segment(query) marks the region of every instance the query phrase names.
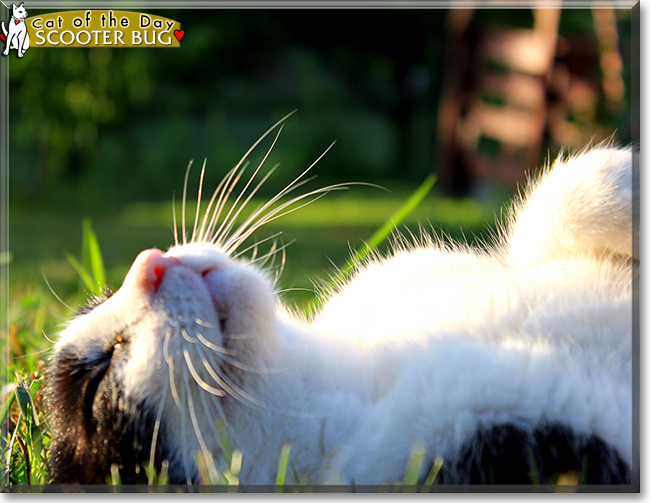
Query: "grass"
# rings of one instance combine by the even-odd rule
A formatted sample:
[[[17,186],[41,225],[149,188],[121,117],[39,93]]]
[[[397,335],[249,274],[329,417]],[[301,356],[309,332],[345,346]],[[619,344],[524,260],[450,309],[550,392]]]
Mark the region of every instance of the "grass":
[[[10,284],[10,299],[3,326],[8,328],[0,338],[0,350],[7,358],[6,372],[0,375],[0,419],[2,426],[0,484],[41,485],[46,481],[50,430],[43,412],[42,397],[43,371],[52,339],[76,306],[83,302],[88,293],[97,293],[104,283],[118,287],[133,259],[142,249],[154,246],[165,249],[172,241],[171,219],[172,209],[169,203],[140,203],[130,205],[116,213],[99,212],[93,216],[94,233],[88,221],[71,211],[63,210],[57,213],[37,208],[14,210],[10,213],[11,256],[3,259],[9,260]],[[462,240],[474,233],[486,235],[486,224],[494,220],[493,208],[469,200],[458,200],[430,197],[416,205],[405,190],[394,195],[376,194],[363,198],[353,194],[332,194],[268,226],[268,235],[282,230],[284,243],[296,240],[287,250],[287,264],[281,283],[287,290],[285,300],[301,309],[314,299],[313,281],[335,273],[333,264],[341,266],[350,258],[351,248],[364,250],[364,241],[402,206],[396,218],[412,230],[417,230],[418,222],[428,222],[435,228]],[[237,487],[242,460],[239,451],[229,452],[231,470],[221,475],[216,483]],[[278,463],[278,486],[285,486],[291,446],[286,446]],[[417,466],[409,464],[405,483],[412,485],[419,473]],[[369,245],[387,248],[385,227]],[[149,474],[152,482],[165,482],[163,474]],[[433,471],[423,482],[430,487],[436,477]],[[119,483],[119,473],[112,471],[110,482]],[[418,451],[412,455],[421,462],[423,455]],[[187,210],[188,215],[194,215],[191,204]],[[418,197],[424,198],[423,188]]]

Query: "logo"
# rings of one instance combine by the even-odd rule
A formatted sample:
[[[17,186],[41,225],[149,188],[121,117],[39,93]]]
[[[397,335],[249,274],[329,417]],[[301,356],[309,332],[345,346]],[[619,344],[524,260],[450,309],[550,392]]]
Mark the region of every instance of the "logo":
[[[88,10],[59,12],[32,16],[27,23],[34,36],[33,47],[46,48],[75,47],[111,47],[115,48],[138,47],[180,47],[180,41],[185,33],[177,21],[155,15],[128,11],[106,10]]]
[[[57,12],[33,16],[26,20],[28,14],[23,3],[19,5],[12,4],[12,16],[6,25],[2,21],[2,32],[0,38],[5,44],[3,55],[8,56],[10,49],[15,49],[21,59],[27,49],[32,48],[89,47],[179,47],[185,32],[177,21],[149,14],[127,11],[97,10]],[[30,31],[33,36],[30,40]]]
[[[5,43],[5,48],[2,54],[8,57],[10,49],[16,49],[19,58],[22,58],[30,46],[30,37],[25,20],[28,15],[23,2],[20,5],[12,4],[12,16],[6,28],[3,20],[1,23],[2,32],[0,37]]]

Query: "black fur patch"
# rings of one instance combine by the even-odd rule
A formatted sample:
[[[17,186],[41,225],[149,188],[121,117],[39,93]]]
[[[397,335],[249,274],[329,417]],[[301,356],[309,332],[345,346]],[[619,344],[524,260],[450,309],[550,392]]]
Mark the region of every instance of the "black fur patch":
[[[114,293],[114,291],[108,287],[104,287],[100,295],[90,295],[85,305],[81,306],[77,311],[75,316],[78,316],[89,313],[95,308],[104,302],[111,297]]]
[[[148,465],[149,457],[156,418],[154,412],[156,405],[138,404],[126,404],[121,385],[115,377],[115,370],[126,358],[126,353],[120,354],[110,351],[91,360],[83,359],[71,352],[61,351],[48,373],[47,400],[50,422],[53,434],[49,459],[50,469],[48,483],[53,484],[77,483],[82,484],[105,484],[113,463],[118,465],[122,484],[147,483],[147,476],[143,468]],[[155,467],[159,472],[163,460],[169,460],[169,482],[176,484],[186,484],[185,470],[179,461],[173,457],[165,431],[162,423],[156,444]],[[121,344],[120,351],[128,351],[128,345]],[[197,482],[197,474],[191,474],[192,482]]]
[[[615,451],[596,436],[575,434],[572,430],[561,424],[547,425],[528,431],[512,424],[505,424],[478,431],[473,438],[464,444],[454,459],[445,460],[437,479],[441,484],[554,484],[560,475],[573,472],[580,484],[631,484],[631,470]]]

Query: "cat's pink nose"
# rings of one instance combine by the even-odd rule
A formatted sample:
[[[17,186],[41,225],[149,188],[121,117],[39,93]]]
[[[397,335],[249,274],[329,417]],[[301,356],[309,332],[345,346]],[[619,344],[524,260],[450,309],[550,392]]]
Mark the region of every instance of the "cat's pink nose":
[[[150,249],[142,252],[137,256],[125,278],[122,288],[140,288],[153,293],[157,291],[160,284],[167,270],[173,266],[180,265],[179,260],[173,257],[169,257],[163,256],[163,251],[156,249]]]

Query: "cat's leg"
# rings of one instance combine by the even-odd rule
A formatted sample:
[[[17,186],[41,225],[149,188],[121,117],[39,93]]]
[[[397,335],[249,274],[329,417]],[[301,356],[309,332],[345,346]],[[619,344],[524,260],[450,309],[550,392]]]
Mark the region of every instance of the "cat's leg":
[[[17,44],[17,54],[19,58],[23,58],[25,50],[24,52],[23,46],[25,33],[23,32],[24,33],[20,33],[16,36]]]
[[[559,259],[582,256],[612,257],[617,256],[628,258],[633,256],[632,246],[633,240],[632,211],[639,197],[638,184],[633,183],[633,158],[632,149],[596,148],[565,160],[559,160],[527,189],[526,193],[514,211],[506,237],[506,253],[509,262],[514,265],[527,265]]]

